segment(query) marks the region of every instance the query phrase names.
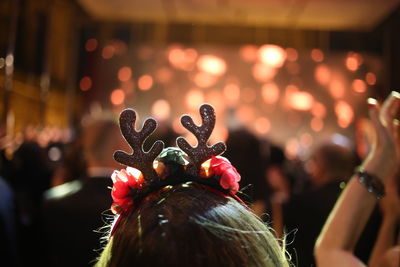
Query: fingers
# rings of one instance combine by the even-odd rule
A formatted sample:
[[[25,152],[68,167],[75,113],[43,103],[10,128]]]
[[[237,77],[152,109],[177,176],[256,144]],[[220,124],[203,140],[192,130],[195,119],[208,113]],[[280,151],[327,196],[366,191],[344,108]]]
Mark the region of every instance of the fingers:
[[[373,148],[377,146],[378,138],[378,136],[381,136],[385,134],[385,129],[381,122],[380,117],[379,119],[380,109],[381,109],[379,104],[376,99],[370,98],[368,98],[367,102],[370,108],[369,109],[369,115],[376,131],[376,134],[373,139],[371,144]]]
[[[383,104],[380,113],[380,119],[382,123],[385,127],[388,127],[389,131],[393,133],[393,129],[394,125],[393,123],[399,111],[400,107],[400,93],[393,91],[386,99]]]

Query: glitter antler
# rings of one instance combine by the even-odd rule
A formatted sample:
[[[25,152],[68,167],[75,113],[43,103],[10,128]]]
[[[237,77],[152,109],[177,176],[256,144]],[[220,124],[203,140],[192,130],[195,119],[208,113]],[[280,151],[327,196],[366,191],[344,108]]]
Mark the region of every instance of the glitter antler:
[[[214,110],[212,106],[208,104],[203,104],[200,108],[200,113],[202,120],[202,125],[198,126],[194,123],[192,118],[187,115],[182,116],[181,121],[182,125],[188,130],[195,135],[198,141],[198,145],[196,147],[192,147],[183,137],[179,137],[177,140],[178,147],[188,154],[193,163],[189,168],[188,172],[193,175],[198,175],[199,173],[201,164],[212,156],[216,156],[222,154],[226,149],[225,143],[221,142],[208,147],[207,142],[214,128],[215,124],[216,118]]]
[[[114,153],[114,159],[118,162],[125,165],[133,167],[141,171],[146,181],[151,182],[158,177],[153,167],[153,161],[160,153],[164,149],[164,144],[161,140],[156,141],[148,152],[143,151],[143,145],[145,141],[155,130],[157,126],[157,123],[154,119],[150,118],[145,121],[143,125],[142,130],[138,131],[135,130],[136,114],[134,110],[130,109],[126,109],[121,114],[119,119],[121,131],[125,139],[133,150],[132,155],[120,150]]]

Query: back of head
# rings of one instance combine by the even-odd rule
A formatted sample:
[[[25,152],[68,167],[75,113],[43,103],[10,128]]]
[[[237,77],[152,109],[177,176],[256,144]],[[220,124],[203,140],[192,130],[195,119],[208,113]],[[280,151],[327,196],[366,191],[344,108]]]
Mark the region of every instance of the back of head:
[[[249,210],[236,200],[222,195],[203,185],[185,183],[173,186],[150,195],[132,212],[121,220],[109,243],[103,253],[97,266],[189,266],[193,267],[202,266],[289,266],[284,251],[280,246],[267,226]]]

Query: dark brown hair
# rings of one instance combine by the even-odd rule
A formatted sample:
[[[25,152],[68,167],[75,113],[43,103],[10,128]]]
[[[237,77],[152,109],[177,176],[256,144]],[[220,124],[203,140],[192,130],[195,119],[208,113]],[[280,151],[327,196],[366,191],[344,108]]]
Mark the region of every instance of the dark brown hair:
[[[206,186],[186,183],[174,186],[154,194],[143,201],[140,206],[121,220],[117,228],[103,252],[96,266],[122,267],[127,266],[188,266],[192,267],[203,266],[289,266],[284,249],[282,249],[267,226],[255,215],[251,211],[236,200],[212,192]]]

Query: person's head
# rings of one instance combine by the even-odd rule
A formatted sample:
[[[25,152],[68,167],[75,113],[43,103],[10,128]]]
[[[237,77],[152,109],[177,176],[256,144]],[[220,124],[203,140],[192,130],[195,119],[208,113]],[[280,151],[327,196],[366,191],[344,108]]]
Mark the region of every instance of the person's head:
[[[307,164],[307,169],[309,173],[312,182],[315,186],[319,186],[335,180],[346,180],[351,177],[352,173],[354,172],[355,162],[355,157],[352,151],[346,147],[342,146],[332,143],[323,143],[316,148],[312,153],[311,158]]]
[[[236,200],[216,193],[203,185],[189,184],[184,183],[162,190],[149,196],[133,211],[121,219],[109,242],[96,266],[189,266],[193,267],[202,266],[289,266],[285,253],[276,240],[269,228],[255,215],[251,211]]]
[[[121,136],[118,124],[111,120],[97,120],[90,123],[84,127],[82,134],[82,144],[84,155],[84,157],[88,167],[109,167],[116,168],[119,166],[114,160],[112,156],[113,152],[119,149],[126,148],[126,144]]]

